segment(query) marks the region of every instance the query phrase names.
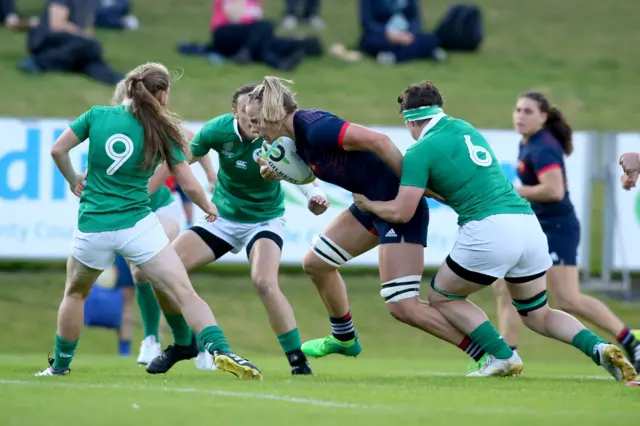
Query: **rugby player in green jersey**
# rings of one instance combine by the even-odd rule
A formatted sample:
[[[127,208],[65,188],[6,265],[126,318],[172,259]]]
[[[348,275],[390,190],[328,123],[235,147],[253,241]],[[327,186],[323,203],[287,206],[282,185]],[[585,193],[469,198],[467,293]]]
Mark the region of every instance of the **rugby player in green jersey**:
[[[518,374],[523,370],[523,363],[497,332],[483,311],[466,299],[469,295],[487,287],[500,278],[504,278],[513,301],[525,325],[537,333],[575,346],[618,380],[629,381],[635,377],[635,370],[619,348],[596,335],[567,313],[549,308],[547,304],[545,273],[552,264],[545,235],[528,202],[520,197],[504,173],[490,146],[480,132],[467,122],[447,116],[442,110],[443,100],[436,87],[429,81],[409,86],[398,99],[407,126],[416,143],[405,153],[400,190],[393,201],[371,201],[361,195],[354,195],[358,207],[392,222],[402,223],[411,219],[427,187],[444,198],[446,202],[458,215],[459,230],[455,245],[431,283],[429,302],[445,316],[453,325],[479,343],[489,355],[484,362],[471,376],[504,376]]]
[[[158,164],[163,161],[170,165],[172,173],[194,201],[207,215],[207,220],[214,221],[218,213],[216,206],[208,200],[186,161],[187,144],[177,118],[166,108],[170,87],[169,71],[160,64],[148,63],[138,67],[126,75],[126,91],[131,105],[93,107],[71,123],[53,145],[51,153],[56,165],[69,184],[72,192],[80,198],[78,221],[67,265],[67,278],[64,295],[58,314],[58,327],[55,342],[54,358],[49,360],[50,365],[36,376],[59,376],[67,374],[77,346],[83,323],[85,300],[93,284],[101,273],[112,264],[116,251],[137,266],[150,280],[158,293],[160,304],[167,315],[184,316],[184,327],[195,331],[201,344],[212,354],[218,367],[243,379],[263,379],[260,370],[248,361],[232,353],[221,329],[217,324],[209,306],[194,291],[186,271],[149,204],[148,182]],[[78,174],[71,163],[69,151],[87,139],[89,143],[87,175]]]
[[[129,262],[131,273],[135,282],[135,295],[141,315],[144,336],[140,346],[137,363],[143,365],[147,364],[162,352],[159,337],[159,328],[161,312],[150,283],[139,268]],[[164,185],[150,195],[150,210],[155,213],[170,241],[174,240],[178,235],[180,230],[181,208],[168,187]],[[113,95],[111,105],[116,106],[130,103],[126,96],[126,87],[125,80],[121,80],[117,85]],[[216,176],[209,156],[202,156],[199,161],[205,172],[211,188],[215,184]],[[125,295],[125,302],[123,308],[123,318],[131,316],[131,303]],[[122,335],[127,336],[132,335],[131,325],[126,325],[123,319]],[[194,133],[183,127],[182,130],[188,140],[193,139]],[[172,326],[174,318],[170,316],[166,319],[171,329],[175,326],[181,327],[182,322]]]
[[[285,218],[284,191],[280,182],[264,180],[260,174],[259,159],[263,140],[254,133],[244,111],[249,96],[255,85],[244,85],[234,92],[231,102],[232,112],[214,118],[205,124],[191,142],[192,162],[197,161],[212,150],[218,152],[220,167],[212,201],[218,206],[219,215],[215,223],[201,220],[174,241],[173,245],[188,271],[215,261],[229,252],[238,253],[244,248],[250,263],[252,280],[268,315],[270,324],[290,365],[292,375],[307,375],[312,373],[305,355],[301,351],[301,340],[293,310],[278,285],[278,274],[286,222]],[[167,372],[176,362],[195,357],[198,368],[209,369],[211,356],[190,345],[185,338],[167,347],[163,353],[147,365],[147,372],[154,374]],[[307,197],[309,210],[315,214],[322,214],[330,206],[322,191],[313,183],[295,186]],[[164,180],[167,170],[159,170],[150,183],[151,190]]]

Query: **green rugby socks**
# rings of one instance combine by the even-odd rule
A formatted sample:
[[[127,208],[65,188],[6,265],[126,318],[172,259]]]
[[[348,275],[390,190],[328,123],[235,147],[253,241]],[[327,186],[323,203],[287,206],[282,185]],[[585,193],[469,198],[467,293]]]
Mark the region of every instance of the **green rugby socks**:
[[[78,340],[71,342],[64,339],[57,334],[56,334],[55,338],[54,361],[52,367],[55,370],[67,370],[72,360],[75,353],[75,350],[78,344]]]
[[[156,299],[151,285],[148,281],[144,283],[136,284],[136,299],[140,310],[144,333],[144,337],[154,336],[157,342],[159,342],[159,329],[161,310]]]
[[[485,352],[495,357],[495,358],[504,360],[511,358],[513,352],[502,337],[493,326],[490,321],[486,321],[470,333],[469,336],[471,340],[479,344]]]
[[[297,328],[295,328],[287,332],[277,336],[279,342],[285,354],[295,350],[300,350],[302,344],[299,332]]]
[[[214,351],[227,352],[231,352],[230,347],[222,330],[218,325],[205,327],[200,333],[198,339],[200,343],[209,353],[213,354]]]
[[[182,314],[165,314],[164,315],[168,325],[171,329],[174,339],[175,344],[181,346],[187,346],[191,345],[193,334],[191,330],[185,320]]]
[[[581,351],[586,355],[590,357],[597,365],[600,365],[600,358],[598,354],[595,349],[598,344],[607,342],[589,330],[585,328],[576,334],[572,340],[572,345]]]

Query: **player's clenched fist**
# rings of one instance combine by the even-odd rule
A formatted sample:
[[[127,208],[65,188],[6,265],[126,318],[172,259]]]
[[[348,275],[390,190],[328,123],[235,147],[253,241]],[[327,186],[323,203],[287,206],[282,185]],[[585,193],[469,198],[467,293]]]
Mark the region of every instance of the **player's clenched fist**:
[[[621,177],[621,180],[622,188],[626,190],[630,190],[630,189],[635,187],[639,174],[640,173],[636,172],[628,175],[624,173]]]
[[[260,173],[263,178],[267,180],[282,180],[282,177],[277,174],[274,170],[270,168],[268,164],[265,163],[263,159],[259,158],[257,160],[258,164],[260,164]]]
[[[207,208],[203,210],[205,214],[205,219],[209,222],[214,222],[217,218],[218,214],[218,210],[216,205],[212,202],[209,202]]]
[[[633,173],[637,173],[640,172],[640,155],[634,152],[632,153],[626,153],[621,156],[619,160],[619,163],[622,167],[625,174],[629,175]]]

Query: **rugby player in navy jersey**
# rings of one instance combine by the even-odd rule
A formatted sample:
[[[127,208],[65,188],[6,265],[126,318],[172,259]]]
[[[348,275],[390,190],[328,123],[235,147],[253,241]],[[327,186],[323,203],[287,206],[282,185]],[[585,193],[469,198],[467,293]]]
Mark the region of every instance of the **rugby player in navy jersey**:
[[[379,268],[382,285],[381,294],[391,315],[398,320],[427,332],[459,347],[477,361],[485,355],[483,350],[453,326],[435,309],[419,299],[420,282],[422,276],[429,215],[426,199],[422,198],[413,218],[404,224],[391,224],[370,213],[362,212],[354,205],[342,213],[314,240],[310,249],[303,259],[303,268],[314,283],[329,313],[332,333],[326,337],[305,342],[301,350],[308,356],[321,357],[331,354],[357,356],[361,349],[350,312],[345,285],[338,271],[341,265],[379,245]],[[399,187],[403,156],[398,149],[386,135],[346,121],[330,113],[319,110],[299,110],[292,93],[278,77],[265,77],[264,81],[251,94],[245,110],[256,132],[268,141],[272,141],[283,135],[295,140],[297,152],[320,179],[339,186],[349,191],[366,195],[371,200],[387,201],[395,198]],[[280,178],[263,163],[262,172],[265,178],[275,179]]]
[[[636,369],[640,368],[640,344],[637,338],[638,334],[629,328],[601,301],[580,292],[577,257],[580,234],[580,225],[569,194],[564,158],[573,152],[572,129],[558,109],[552,106],[543,94],[536,92],[529,92],[518,98],[513,115],[515,129],[523,136],[520,144],[517,173],[523,185],[516,188],[520,195],[529,201],[546,235],[553,265],[547,273],[548,289],[557,308],[580,317],[610,332],[627,351]],[[519,327],[521,322],[502,281],[494,285],[498,299],[498,309],[501,334],[513,349],[517,344]]]

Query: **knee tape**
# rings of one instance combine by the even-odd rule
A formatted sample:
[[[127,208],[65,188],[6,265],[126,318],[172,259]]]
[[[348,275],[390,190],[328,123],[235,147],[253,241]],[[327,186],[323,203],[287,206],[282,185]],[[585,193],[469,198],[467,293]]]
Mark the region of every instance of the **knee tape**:
[[[323,234],[321,233],[313,239],[311,248],[315,254],[327,263],[335,267],[339,267],[341,266],[353,258],[350,254],[336,244]]]
[[[535,311],[547,305],[547,299],[546,290],[545,290],[528,299],[524,300],[513,300],[512,303],[516,308],[520,316],[527,316],[528,313]]]
[[[407,276],[383,283],[380,293],[381,297],[384,297],[385,303],[396,302],[408,298],[419,296],[421,277],[422,276],[417,275],[413,276]]]
[[[431,286],[434,291],[443,296],[451,300],[458,300],[465,299],[467,296],[456,295],[451,293],[446,292],[436,287],[435,282],[435,277],[433,277],[431,281]]]

